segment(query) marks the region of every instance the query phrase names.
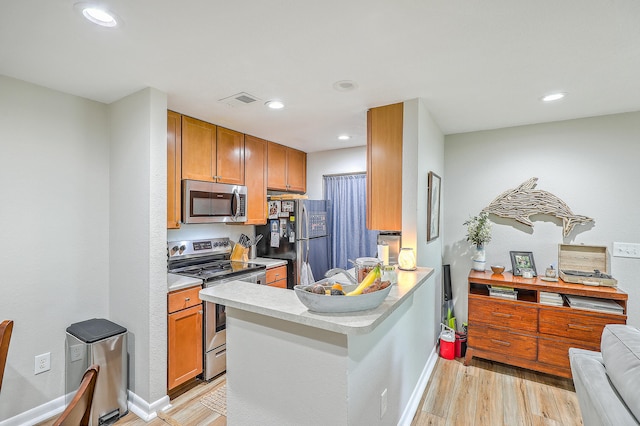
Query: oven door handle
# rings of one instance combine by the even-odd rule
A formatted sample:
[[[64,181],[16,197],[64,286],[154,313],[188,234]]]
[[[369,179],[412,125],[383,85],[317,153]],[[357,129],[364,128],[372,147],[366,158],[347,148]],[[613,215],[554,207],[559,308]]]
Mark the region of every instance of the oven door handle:
[[[235,210],[233,207],[233,203],[232,206],[232,217],[234,221],[236,221],[240,213],[240,197],[239,192],[237,188],[234,188],[233,192],[233,196],[235,201]]]

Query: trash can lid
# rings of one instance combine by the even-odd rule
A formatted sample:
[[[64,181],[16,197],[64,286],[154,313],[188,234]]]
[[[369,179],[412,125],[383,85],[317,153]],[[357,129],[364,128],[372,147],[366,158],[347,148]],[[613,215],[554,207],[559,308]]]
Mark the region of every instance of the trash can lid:
[[[72,324],[66,329],[67,333],[71,334],[86,343],[92,343],[120,334],[127,332],[126,328],[105,319],[94,318],[92,319]]]

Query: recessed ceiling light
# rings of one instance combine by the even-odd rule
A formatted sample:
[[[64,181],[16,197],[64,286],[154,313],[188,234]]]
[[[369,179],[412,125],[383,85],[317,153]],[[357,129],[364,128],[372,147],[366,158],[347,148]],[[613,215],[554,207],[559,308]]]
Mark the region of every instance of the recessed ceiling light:
[[[83,17],[92,22],[103,27],[112,28],[118,26],[120,19],[112,12],[98,5],[86,2],[81,2],[74,5],[75,8],[82,13]]]
[[[558,92],[556,93],[548,94],[540,99],[544,102],[550,102],[559,100],[565,97],[567,93],[562,92]]]
[[[344,135],[340,135],[339,134],[338,139],[341,140],[345,141],[350,139],[351,137],[349,135],[343,134]]]
[[[356,82],[351,80],[341,80],[343,81],[338,81],[333,84],[333,88],[338,91],[350,91],[355,90],[358,86]]]
[[[270,100],[265,103],[265,105],[271,109],[280,109],[284,108],[284,104],[282,101],[276,100]]]

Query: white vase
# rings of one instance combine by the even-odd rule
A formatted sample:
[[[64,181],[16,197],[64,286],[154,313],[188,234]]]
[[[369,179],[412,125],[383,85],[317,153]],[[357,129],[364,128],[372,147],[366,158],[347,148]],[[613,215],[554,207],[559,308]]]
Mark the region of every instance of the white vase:
[[[472,258],[473,265],[472,268],[478,271],[485,271],[486,267],[486,259],[485,250],[483,245],[479,245],[475,247],[475,252]]]

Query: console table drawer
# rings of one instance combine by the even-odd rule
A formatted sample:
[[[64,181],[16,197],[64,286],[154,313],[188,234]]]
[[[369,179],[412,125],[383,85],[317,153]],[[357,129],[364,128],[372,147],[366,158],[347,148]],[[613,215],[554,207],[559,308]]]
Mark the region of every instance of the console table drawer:
[[[532,336],[517,334],[510,331],[496,328],[489,326],[472,326],[470,323],[468,331],[468,345],[479,349],[496,352],[523,359],[532,360],[536,360],[537,354],[537,338]]]
[[[486,297],[482,298],[475,298],[470,295],[468,301],[469,323],[481,323],[500,326],[525,331],[536,332],[538,327],[538,308],[534,307],[529,307],[509,301],[493,301]]]
[[[595,351],[599,351],[600,349],[599,345],[589,344],[579,341],[560,339],[552,339],[538,338],[538,361],[544,363],[566,368],[570,368],[570,363],[568,354],[569,348],[577,348]]]
[[[540,333],[573,339],[593,344],[599,346],[601,335],[605,325],[613,323],[623,324],[626,322],[624,318],[617,318],[613,315],[600,316],[596,313],[591,313],[584,311],[577,312],[567,309],[560,310],[540,310],[539,329]]]

